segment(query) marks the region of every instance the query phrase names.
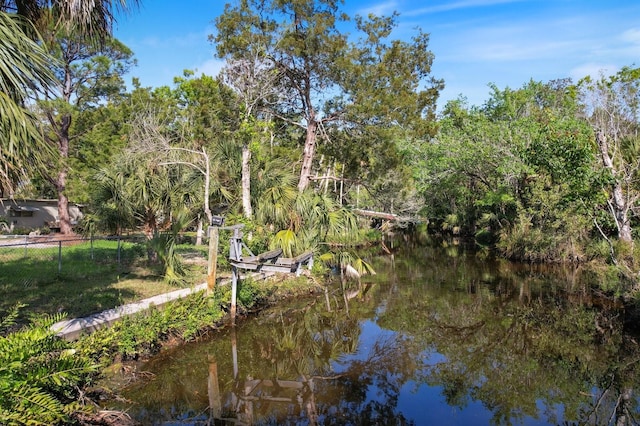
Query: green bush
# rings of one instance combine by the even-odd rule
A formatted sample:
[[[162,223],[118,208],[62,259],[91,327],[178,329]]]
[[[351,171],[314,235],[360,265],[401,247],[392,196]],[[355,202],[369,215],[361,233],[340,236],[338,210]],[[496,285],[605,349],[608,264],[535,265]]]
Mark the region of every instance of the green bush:
[[[10,233],[13,235],[28,235],[32,230],[32,229],[24,227],[14,227],[11,231]]]
[[[245,279],[240,281],[237,292],[237,302],[242,308],[248,309],[254,306],[257,301],[259,297],[260,291],[256,286],[254,281],[250,279]]]
[[[594,259],[598,259],[611,260],[611,247],[609,243],[605,240],[601,238],[594,239],[588,242],[585,248],[585,252],[588,258]]]
[[[123,318],[108,328],[99,329],[91,334],[83,337],[76,343],[76,348],[86,356],[98,360],[105,365],[111,363],[114,358],[135,359],[155,353],[169,337],[176,337],[185,341],[189,341],[197,338],[200,332],[205,331],[218,324],[224,314],[221,298],[216,294],[213,298],[202,294],[195,294],[185,298],[174,301],[160,307],[153,307],[143,312]]]
[[[10,425],[17,424],[49,425],[70,423],[74,414],[85,409],[79,403],[79,388],[85,384],[98,367],[91,360],[71,348],[69,344],[55,336],[50,327],[62,317],[49,316],[36,319],[29,325],[0,337],[0,424]],[[0,322],[0,331],[12,327],[21,306],[17,304]]]
[[[565,211],[558,215],[545,221],[541,221],[534,216],[522,212],[513,225],[505,228],[500,232],[499,240],[496,244],[497,249],[507,258],[513,260],[535,262],[584,262],[590,260],[589,252],[586,247],[591,241],[588,224],[589,218],[576,212]]]

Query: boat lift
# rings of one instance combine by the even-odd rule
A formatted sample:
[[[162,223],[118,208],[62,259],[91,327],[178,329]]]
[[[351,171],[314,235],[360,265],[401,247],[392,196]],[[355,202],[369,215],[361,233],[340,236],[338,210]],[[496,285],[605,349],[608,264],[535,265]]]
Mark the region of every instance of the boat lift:
[[[307,251],[295,257],[290,258],[282,257],[283,252],[281,248],[269,251],[256,255],[244,244],[242,230],[243,224],[228,226],[223,226],[223,220],[219,220],[209,227],[210,244],[208,282],[210,291],[215,287],[216,265],[218,241],[218,230],[233,230],[233,235],[230,239],[229,262],[232,269],[231,321],[235,324],[236,311],[237,289],[239,278],[239,270],[256,272],[295,273],[297,277],[302,273],[302,269],[305,263],[310,270],[313,265],[313,251]]]

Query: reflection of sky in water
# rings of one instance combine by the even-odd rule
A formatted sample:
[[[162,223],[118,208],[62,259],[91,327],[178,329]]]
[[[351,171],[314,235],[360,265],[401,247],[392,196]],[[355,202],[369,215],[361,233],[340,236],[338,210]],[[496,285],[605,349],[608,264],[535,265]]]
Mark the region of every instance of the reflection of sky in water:
[[[272,424],[308,424],[307,403],[317,404],[319,419],[334,424],[367,424],[363,422],[427,425],[533,425],[562,424],[565,420],[564,398],[570,420],[586,420],[585,424],[598,424],[575,411],[589,409],[600,401],[602,395],[583,372],[609,380],[608,362],[619,362],[619,358],[603,356],[618,353],[614,338],[603,353],[596,344],[581,345],[578,339],[575,347],[556,342],[554,336],[590,335],[590,311],[571,304],[560,312],[557,294],[551,293],[551,303],[546,303],[547,285],[527,283],[530,298],[544,302],[532,304],[521,300],[520,275],[539,278],[541,272],[511,275],[502,280],[493,265],[465,265],[464,258],[456,258],[456,268],[438,259],[424,263],[424,252],[419,259],[406,265],[398,261],[392,282],[385,278],[383,265],[379,267],[378,281],[362,299],[350,299],[351,312],[342,305],[342,297],[335,297],[328,313],[324,313],[325,299],[301,309],[306,302],[282,307],[239,326],[237,336],[239,381],[233,381],[230,333],[222,333],[212,342],[186,346],[155,366],[154,375],[139,404],[130,409],[142,414],[137,418],[170,420],[177,424],[199,424],[174,422],[190,416],[207,416],[208,397],[207,369],[215,353],[222,401],[231,416],[241,416],[250,403],[256,417]],[[240,405],[236,404],[244,389],[246,378],[269,381],[273,379],[302,383],[299,372],[309,375],[318,374],[312,393],[306,388],[261,385]],[[618,396],[612,393],[598,420],[609,416]],[[467,331],[467,324],[479,324],[467,332],[455,332],[456,325]],[[156,415],[152,411],[166,412],[173,406],[179,407],[177,412]],[[291,398],[277,402],[256,397]],[[599,364],[577,362],[583,359],[597,359]],[[513,328],[513,324],[529,324],[527,329]],[[518,352],[524,342],[531,352]],[[585,321],[558,321],[566,317]],[[636,414],[638,403],[630,405]],[[496,275],[490,280],[485,277],[490,273]],[[624,369],[626,378],[632,369]],[[537,349],[544,357],[536,357]]]
[[[430,386],[409,381],[401,387],[396,411],[417,425],[489,425],[493,416],[492,412],[484,407],[480,401],[470,401],[462,408],[449,406],[443,395],[443,388],[439,386]],[[339,360],[331,364],[333,371],[338,374],[347,371],[351,363],[355,361],[366,361],[372,357],[372,351],[375,347],[394,340],[397,336],[397,332],[380,328],[377,323],[369,320],[360,321],[359,345],[355,353],[342,355]],[[543,402],[537,400],[538,411],[541,415],[541,419],[525,418],[520,422],[515,420],[514,424],[529,426],[550,424],[544,419],[562,419],[564,412],[562,405],[553,407],[555,413],[549,413],[549,407],[545,406]],[[446,362],[446,356],[431,350],[422,353],[424,365],[433,365],[439,363]],[[367,401],[386,402],[386,398],[382,389],[372,383],[367,390]],[[384,311],[384,305],[380,308]],[[379,308],[377,314],[381,313]]]
[[[392,340],[396,337],[396,332],[382,329],[375,323],[368,320],[360,321],[359,346],[354,354],[343,354],[338,361],[332,363],[332,369],[337,373],[341,373],[347,370],[351,362],[356,361],[366,361],[371,355],[371,350],[376,343],[380,343],[386,340]]]

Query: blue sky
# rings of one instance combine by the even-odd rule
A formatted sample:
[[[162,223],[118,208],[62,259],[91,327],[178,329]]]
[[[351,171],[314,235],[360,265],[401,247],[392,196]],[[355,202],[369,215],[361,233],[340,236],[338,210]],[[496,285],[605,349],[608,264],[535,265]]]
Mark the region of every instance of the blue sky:
[[[374,13],[387,15],[397,10],[400,24],[395,33],[395,38],[409,38],[417,27],[430,34],[430,50],[436,55],[431,75],[444,79],[446,87],[440,96],[439,109],[448,100],[464,95],[471,105],[482,105],[489,96],[488,84],[493,83],[502,89],[506,87],[518,88],[530,80],[543,81],[571,77],[574,81],[587,75],[598,76],[600,72],[614,73],[623,66],[640,66],[640,1],[636,0],[417,0],[393,0],[377,2],[358,0],[346,0],[342,9],[350,15]],[[141,9],[119,18],[114,28],[116,36],[134,51],[138,64],[126,78],[129,83],[133,76],[140,78],[142,86],[172,85],[173,79],[187,69],[197,70],[197,74],[215,75],[222,65],[214,56],[215,48],[206,38],[215,31],[213,21],[223,10],[224,0],[187,0],[176,7],[177,2],[166,0],[142,0]]]

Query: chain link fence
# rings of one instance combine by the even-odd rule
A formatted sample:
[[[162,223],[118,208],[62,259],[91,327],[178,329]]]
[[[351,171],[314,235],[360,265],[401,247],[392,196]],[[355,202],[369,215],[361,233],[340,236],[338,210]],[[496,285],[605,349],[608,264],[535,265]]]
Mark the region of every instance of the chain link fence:
[[[151,245],[144,236],[86,238],[53,234],[44,236],[30,236],[0,235],[0,322],[4,313],[18,306],[23,314],[23,324],[28,315],[41,314],[63,314],[72,317],[81,317],[178,288],[205,282],[207,277],[207,246],[194,246],[187,236],[181,236],[175,249],[181,281],[171,282],[166,279],[167,268],[162,257],[165,253],[157,253],[162,247]]]
[[[143,239],[118,237],[90,238],[75,237],[63,238],[59,235],[39,236],[10,236],[0,236],[0,290],[8,285],[31,283],[45,283],[54,279],[87,279],[107,273],[111,273],[125,270],[137,260],[145,256],[146,248]]]

